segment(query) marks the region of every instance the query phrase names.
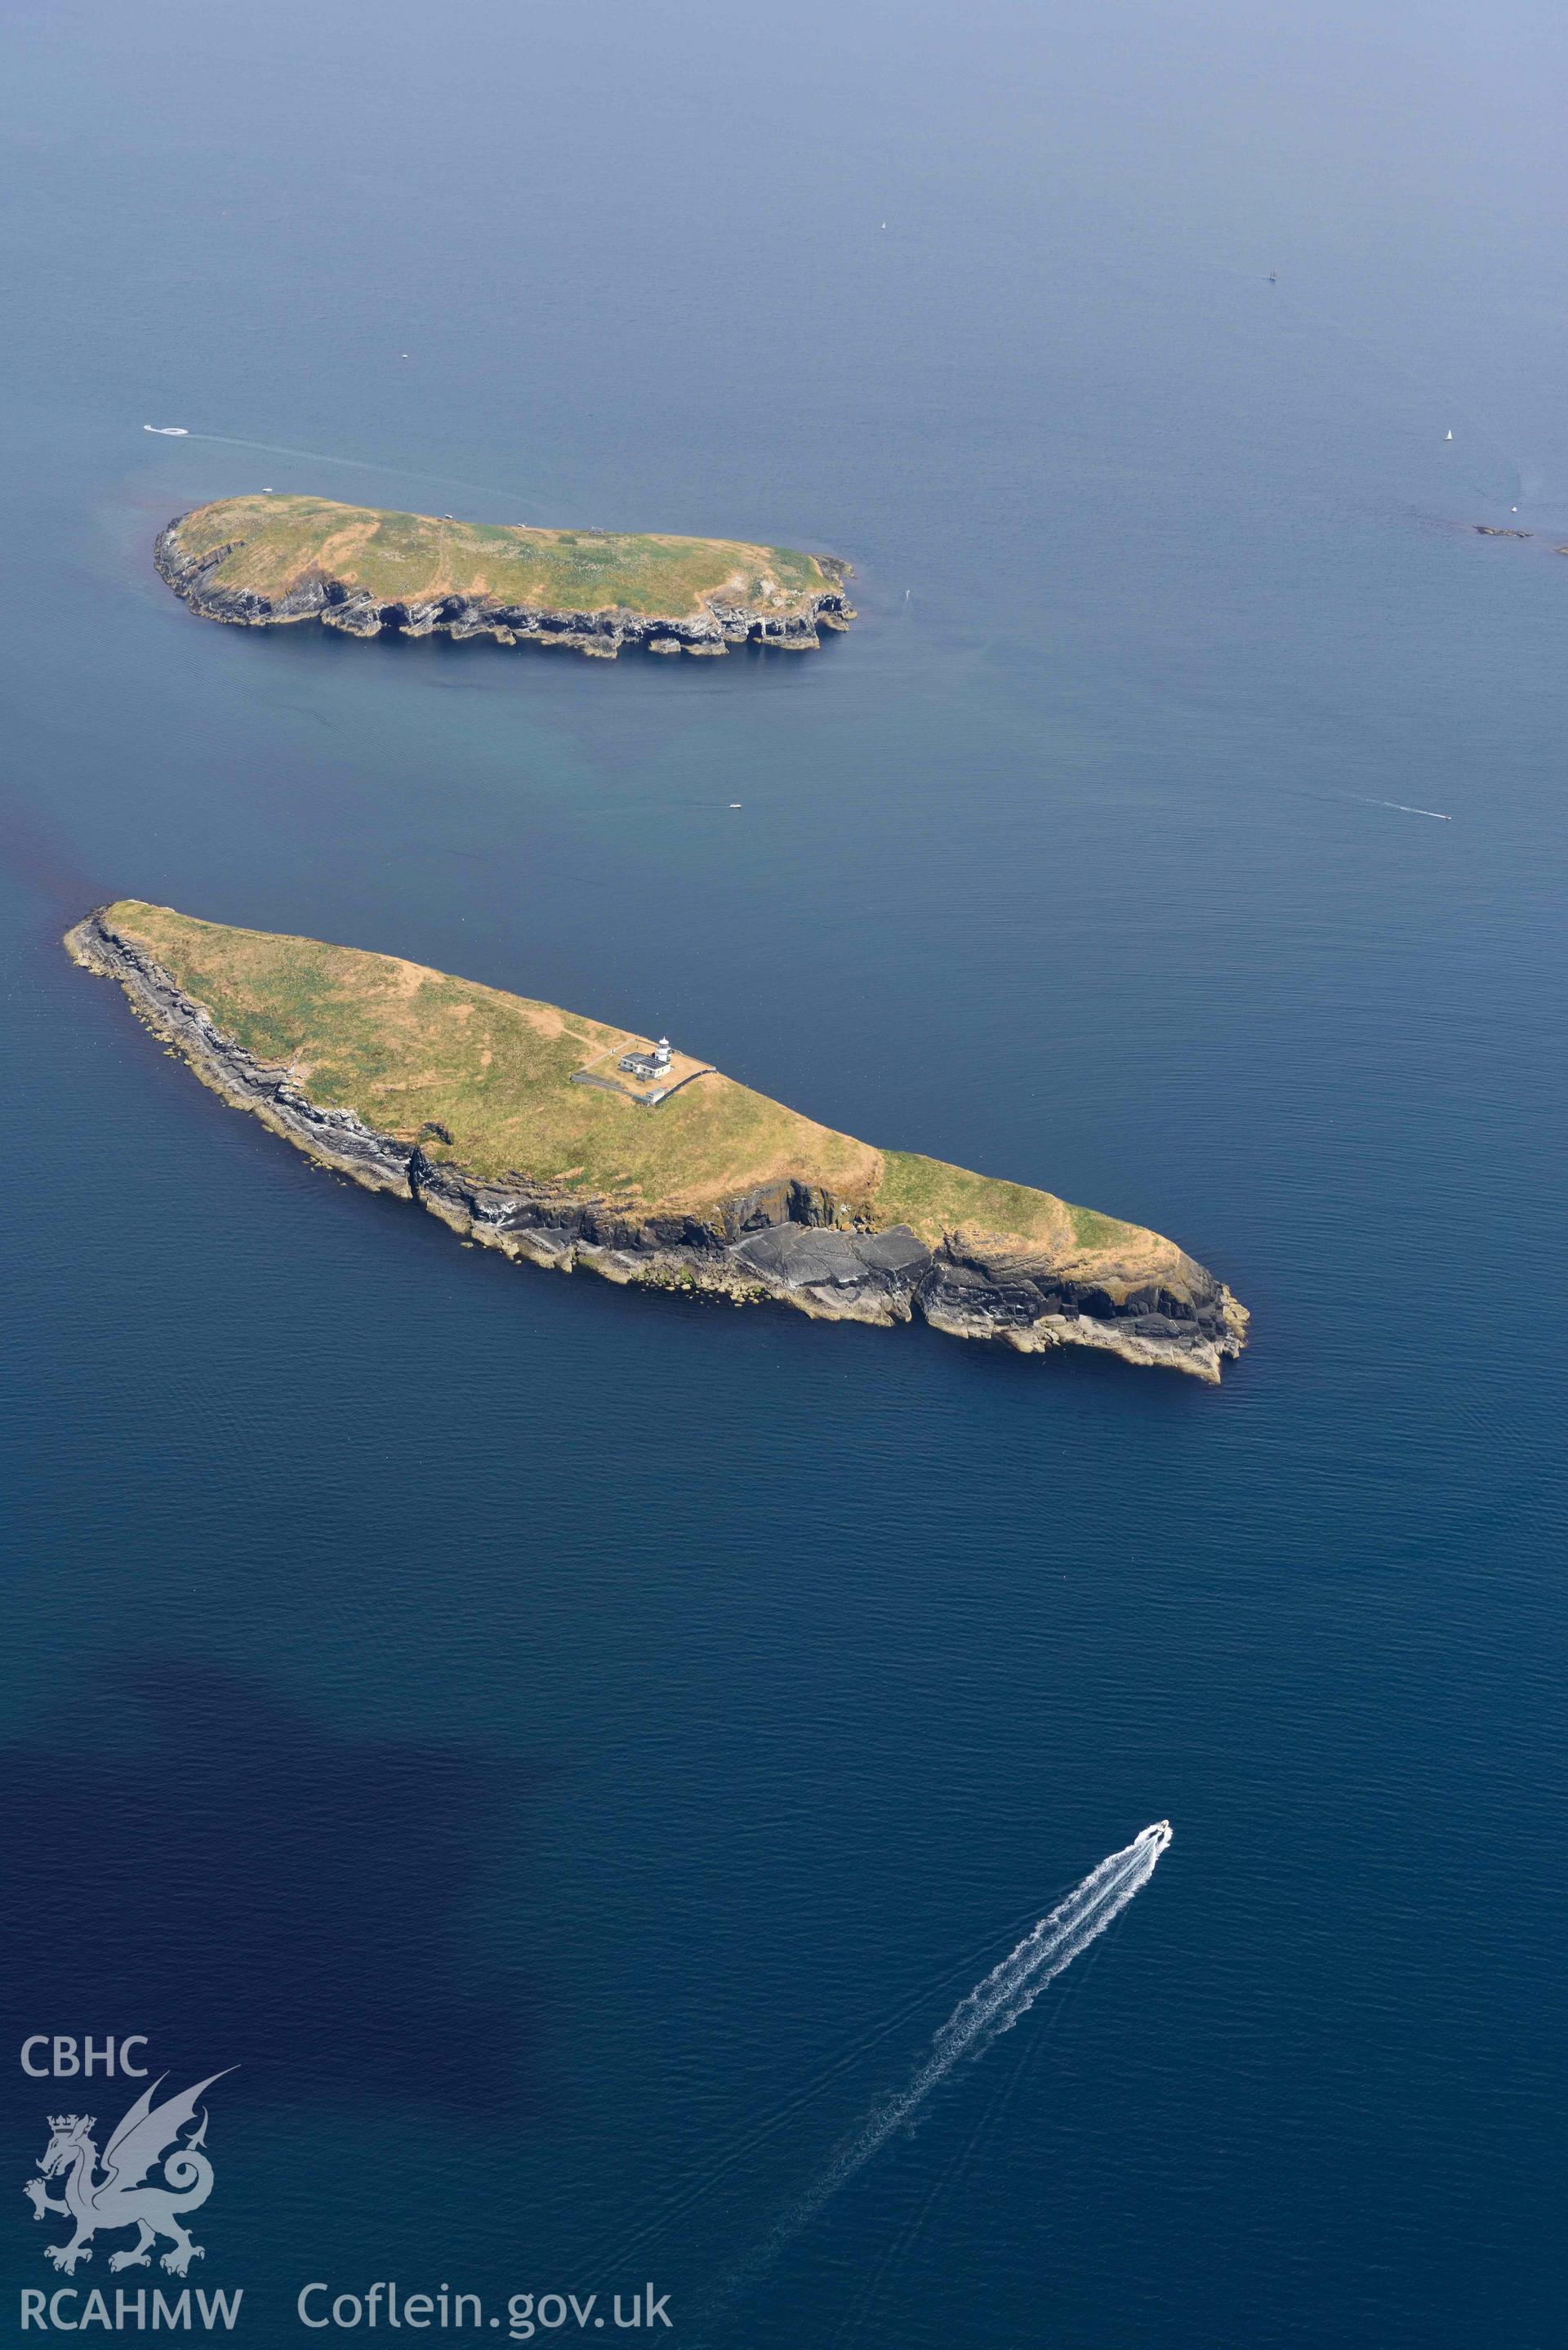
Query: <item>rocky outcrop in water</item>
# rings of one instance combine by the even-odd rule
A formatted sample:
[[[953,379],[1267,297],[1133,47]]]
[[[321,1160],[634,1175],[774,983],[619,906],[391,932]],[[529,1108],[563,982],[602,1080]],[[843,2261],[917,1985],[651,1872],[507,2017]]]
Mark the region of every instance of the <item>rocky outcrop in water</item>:
[[[1074,1278],[1041,1253],[994,1236],[950,1233],[932,1248],[907,1226],[876,1229],[821,1187],[784,1180],[724,1201],[703,1215],[628,1212],[520,1175],[504,1182],[478,1179],[424,1148],[439,1132],[408,1142],[371,1128],[350,1111],[314,1103],[286,1068],[265,1065],[222,1030],[160,963],[107,923],[102,909],[67,933],[66,946],[79,965],[119,982],[142,1022],[176,1049],[203,1083],[319,1162],[366,1187],[413,1201],[472,1241],[537,1264],[745,1303],[776,1299],[813,1316],[888,1326],[918,1316],[951,1336],[997,1340],[1025,1353],[1072,1344],[1106,1349],[1135,1363],[1175,1368],[1217,1384],[1222,1361],[1241,1352],[1248,1316],[1225,1286],[1184,1253],[1156,1281],[1134,1264],[1122,1278],[1113,1256],[1098,1259],[1093,1282]]]
[[[452,593],[429,602],[387,600],[326,573],[312,572],[279,597],[219,585],[213,576],[240,542],[233,539],[196,557],[182,551],[180,536],[182,515],[160,533],[154,546],[154,566],[173,592],[199,617],[233,625],[265,627],[317,619],[325,626],[352,636],[369,639],[389,631],[415,639],[443,631],[458,641],[486,636],[500,643],[561,647],[597,658],[615,659],[624,646],[641,646],[658,655],[718,656],[748,642],[787,651],[819,648],[821,629],[843,632],[856,615],[845,589],[850,566],[829,555],[815,558],[834,584],[782,615],[708,597],[698,612],[666,619],[616,608],[589,611],[512,606]]]

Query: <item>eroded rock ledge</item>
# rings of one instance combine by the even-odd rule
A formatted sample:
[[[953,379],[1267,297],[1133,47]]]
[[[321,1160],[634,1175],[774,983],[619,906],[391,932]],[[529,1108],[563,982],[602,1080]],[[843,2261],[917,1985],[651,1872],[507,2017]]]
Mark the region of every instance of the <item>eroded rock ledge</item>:
[[[236,626],[268,627],[317,619],[325,626],[363,639],[389,632],[416,639],[444,631],[456,642],[488,636],[500,644],[556,647],[611,660],[627,645],[661,655],[720,656],[746,642],[793,652],[820,648],[822,629],[842,633],[857,616],[846,589],[851,566],[829,555],[815,558],[829,584],[815,596],[795,597],[790,609],[768,610],[711,594],[696,611],[666,618],[614,607],[601,609],[543,608],[452,592],[428,600],[384,598],[324,570],[312,570],[278,595],[224,585],[213,577],[244,542],[234,538],[198,554],[185,550],[180,532],[190,514],[174,518],[158,536],[152,559],[161,577],[192,611],[204,619]]]
[[[67,933],[66,947],[82,967],[118,981],[142,1023],[174,1047],[202,1082],[320,1163],[368,1188],[415,1201],[465,1237],[514,1259],[565,1271],[588,1269],[614,1282],[680,1289],[743,1303],[776,1300],[815,1317],[889,1326],[920,1316],[935,1328],[960,1337],[992,1339],[1029,1354],[1069,1344],[1105,1349],[1136,1364],[1173,1368],[1217,1384],[1222,1361],[1241,1352],[1249,1316],[1224,1285],[1183,1253],[1159,1280],[1122,1284],[1109,1265],[1092,1284],[1074,1280],[1028,1246],[951,1232],[931,1248],[907,1226],[871,1230],[827,1190],[790,1180],[763,1186],[700,1218],[676,1214],[635,1217],[525,1179],[483,1180],[366,1123],[352,1112],[315,1103],[285,1068],[266,1066],[226,1035],[158,962],[111,926],[101,909]]]

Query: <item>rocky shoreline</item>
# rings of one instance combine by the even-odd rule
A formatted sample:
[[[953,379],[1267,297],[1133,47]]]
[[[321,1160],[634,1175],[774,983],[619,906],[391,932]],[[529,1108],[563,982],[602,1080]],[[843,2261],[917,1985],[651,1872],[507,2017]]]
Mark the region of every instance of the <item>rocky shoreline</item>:
[[[328,628],[365,639],[387,632],[419,638],[443,631],[458,641],[487,636],[503,645],[554,646],[611,660],[627,645],[661,655],[720,656],[746,642],[793,651],[818,649],[821,630],[843,631],[857,616],[845,590],[851,566],[828,555],[815,559],[835,584],[784,615],[707,598],[699,611],[678,618],[656,617],[617,608],[590,611],[516,607],[453,593],[428,602],[387,600],[327,574],[312,573],[279,598],[215,585],[212,576],[243,541],[234,539],[198,557],[183,552],[180,537],[182,515],[158,534],[153,564],[168,586],[198,617],[235,626],[267,627],[317,619]]]
[[[205,1085],[317,1161],[366,1187],[415,1201],[471,1241],[548,1268],[590,1270],[613,1282],[679,1289],[742,1304],[775,1300],[815,1317],[889,1326],[919,1317],[950,1336],[993,1340],[1031,1354],[1067,1344],[1102,1348],[1136,1364],[1176,1369],[1218,1384],[1222,1361],[1241,1352],[1248,1316],[1227,1288],[1185,1254],[1161,1280],[1076,1282],[1041,1253],[995,1237],[950,1233],[933,1249],[907,1226],[872,1231],[821,1188],[785,1181],[727,1201],[705,1217],[653,1214],[638,1218],[523,1177],[500,1184],[427,1154],[428,1128],[411,1143],[375,1130],[351,1112],[314,1103],[284,1067],[265,1066],[224,1033],[160,963],[106,923],[101,909],[67,932],[65,944],[78,965],[119,983],[142,1023],[173,1047]]]

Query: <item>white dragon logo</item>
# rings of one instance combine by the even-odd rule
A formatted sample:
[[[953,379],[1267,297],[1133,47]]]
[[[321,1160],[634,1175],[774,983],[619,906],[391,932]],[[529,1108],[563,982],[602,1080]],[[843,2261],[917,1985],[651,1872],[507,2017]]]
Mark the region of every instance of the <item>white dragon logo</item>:
[[[76,2232],[68,2242],[47,2247],[47,2256],[66,2275],[92,2255],[88,2240],[99,2230],[138,2229],[136,2243],[109,2256],[111,2271],[149,2264],[151,2249],[159,2236],[170,2237],[173,2248],[161,2257],[163,2269],[183,2276],[192,2258],[203,2257],[203,2247],[193,2242],[180,2217],[204,2203],[214,2181],[212,2163],[203,2150],[207,2116],[189,2139],[180,2143],[178,2134],[195,2116],[199,2100],[222,2073],[153,2107],[152,2098],[166,2074],[151,2084],[119,2122],[103,2152],[101,2178],[92,2116],[50,2116],[51,2137],[39,2164],[39,2176],[26,2182],[25,2190],[39,2220],[48,2214],[72,2219]],[[49,2197],[45,2181],[64,2173],[64,2199]],[[161,2160],[162,2181],[143,2185],[147,2172]]]

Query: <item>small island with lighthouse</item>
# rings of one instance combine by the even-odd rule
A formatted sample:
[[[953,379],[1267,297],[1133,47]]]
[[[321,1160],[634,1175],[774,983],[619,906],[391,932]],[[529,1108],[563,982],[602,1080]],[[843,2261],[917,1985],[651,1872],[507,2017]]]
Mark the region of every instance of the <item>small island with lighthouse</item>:
[[[326,1167],[425,1208],[462,1234],[517,1261],[744,1304],[777,1299],[813,1317],[890,1325],[920,1318],[938,1330],[1036,1354],[1065,1346],[1096,1348],[1214,1383],[1245,1342],[1248,1314],[1221,1282],[1162,1235],[1025,1185],[988,1177],[917,1153],[879,1148],[817,1124],[670,1044],[390,955],[211,922],[136,899],[93,911],[66,936],[74,960],[120,984],[137,1015],[212,1089]]]

